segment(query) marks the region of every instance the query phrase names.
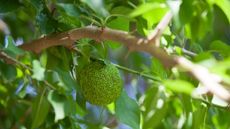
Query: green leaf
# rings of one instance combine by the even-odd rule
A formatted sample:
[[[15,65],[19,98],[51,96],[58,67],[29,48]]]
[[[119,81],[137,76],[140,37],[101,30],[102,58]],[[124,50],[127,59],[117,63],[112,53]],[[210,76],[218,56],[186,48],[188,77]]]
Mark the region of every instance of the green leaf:
[[[192,5],[193,1],[194,0],[184,0],[181,5],[180,8],[179,14],[180,18],[181,21],[183,25],[191,21],[193,16],[193,3]]]
[[[143,129],[145,129],[156,128],[162,121],[166,115],[168,110],[168,105],[167,103],[163,103],[165,104],[160,108],[155,110],[154,114],[150,117],[149,118],[150,114],[153,110],[153,108],[151,112],[150,112],[147,113],[149,113],[146,117],[145,119],[144,117],[145,120],[143,124]]]
[[[19,56],[25,53],[24,52],[22,49],[21,49],[17,47],[16,46],[16,42],[15,44],[14,40],[12,36],[6,36],[5,44],[6,48],[4,48],[5,50],[11,52],[9,54],[14,57]]]
[[[108,27],[121,30],[128,31],[129,29],[129,19],[124,17],[120,17],[116,18],[115,20],[113,20],[107,24]]]
[[[117,7],[116,7],[111,10],[111,14],[116,14],[114,15],[118,14],[121,14],[126,16],[128,12],[129,13],[133,10],[131,8],[124,6],[119,6]]]
[[[68,30],[79,27],[81,26],[80,19],[79,21],[80,12],[79,8],[76,8],[78,7],[72,4],[70,4],[58,3],[57,6],[58,11],[60,14],[57,19],[58,19],[59,25],[58,23],[58,28],[60,28],[62,30]]]
[[[76,18],[80,16],[80,15],[79,11],[75,5],[71,4],[58,3],[57,6],[58,8],[67,14],[67,15],[72,16]]]
[[[155,24],[159,22],[165,14],[166,13],[168,9],[166,5],[161,3],[157,3],[153,2],[155,3],[147,3],[140,6],[135,9],[130,15],[130,17],[136,17],[140,15],[142,15],[144,19],[148,20],[147,21],[147,24],[149,29],[152,29],[153,24]]]
[[[18,0],[14,1],[16,0],[8,0],[6,1],[1,1],[1,3],[0,14],[5,13],[7,13],[13,11],[17,9],[21,6],[22,6],[22,2],[21,4]]]
[[[46,97],[45,98],[45,93],[46,89],[44,89],[41,95],[37,97],[33,104],[32,109],[32,111],[33,119],[31,128],[34,129],[39,127],[44,121],[48,113],[49,109],[49,104]]]
[[[103,0],[83,0],[81,1],[87,4],[87,5],[99,15],[103,17],[105,17],[109,15],[108,11],[105,9],[104,5]]]
[[[146,13],[150,12],[155,9],[159,9],[166,8],[166,5],[161,3],[157,3],[156,2],[152,3],[146,3],[139,6],[131,13],[130,14],[129,16],[132,17],[136,17],[140,15],[142,15]]]
[[[220,76],[221,76],[223,82],[226,83],[230,84],[230,58],[227,58],[226,60],[218,62],[215,62],[215,65],[214,62],[210,69],[210,71],[214,73],[219,75]]]
[[[156,75],[156,76],[161,78],[162,79],[166,79],[167,77],[167,73],[164,67],[158,59],[154,58],[153,57],[152,62],[151,68],[154,73],[152,74]]]
[[[40,81],[44,80],[45,75],[44,72],[45,74],[45,69],[43,68],[38,60],[34,60],[32,63],[33,67],[32,71],[33,69],[33,73],[32,78],[33,78]]]
[[[65,85],[63,85],[65,90],[70,91],[71,91],[73,88],[74,90],[77,85],[75,81],[74,81],[70,75],[70,72],[62,70],[58,68],[55,68],[55,70],[58,74],[60,81],[61,82],[64,84]]]
[[[7,64],[1,61],[0,62],[0,77],[4,77],[8,80],[6,81],[11,81],[15,79],[17,74],[16,68],[14,66],[10,65]]]
[[[230,22],[230,11],[229,13],[230,1],[228,0],[214,0],[213,2],[221,8],[227,17],[229,22]]]
[[[193,121],[192,128],[195,129],[203,129],[205,125],[206,117],[207,112],[208,110],[207,106],[205,106],[201,104],[200,105],[194,113],[193,111]]]
[[[217,51],[225,57],[229,56],[230,54],[230,46],[223,42],[219,40],[216,40],[212,42],[210,46],[210,50],[212,50]]]
[[[57,120],[61,120],[63,119],[67,116],[74,112],[74,110],[76,106],[75,107],[75,102],[73,100],[69,99],[68,99],[63,95],[59,94],[53,90],[48,93],[48,100],[51,104],[54,110],[55,114],[55,122],[59,121]]]
[[[118,119],[123,123],[124,123],[128,125],[134,129],[139,129],[140,127],[139,128],[140,122],[140,110],[138,105],[135,100],[134,100],[130,98],[129,97],[125,91],[123,91],[121,95],[117,100],[115,103],[115,114]]]
[[[194,86],[190,83],[186,81],[177,79],[178,80],[165,80],[163,83],[166,87],[167,88],[175,92],[184,93],[188,94],[189,95],[191,94],[194,88]]]

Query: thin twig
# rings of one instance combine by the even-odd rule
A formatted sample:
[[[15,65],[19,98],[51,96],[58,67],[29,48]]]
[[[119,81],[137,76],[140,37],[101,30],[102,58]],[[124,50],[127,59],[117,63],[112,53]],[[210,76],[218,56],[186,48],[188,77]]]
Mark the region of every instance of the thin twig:
[[[159,78],[151,76],[152,75],[145,74],[138,71],[136,71],[132,69],[126,68],[128,67],[121,66],[117,64],[112,63],[113,65],[122,70],[128,71],[128,72],[136,74],[146,78],[154,81],[161,82],[161,80]]]
[[[197,55],[197,54],[191,51],[187,50],[184,48],[182,48],[182,51],[183,53],[193,57]]]
[[[4,58],[12,62],[13,62],[18,65],[23,67],[25,69],[30,70],[28,71],[33,72],[33,69],[21,62],[14,58],[10,56],[6,53],[2,51],[0,51],[0,55],[6,57]],[[57,89],[55,87],[50,84],[50,83],[45,80],[42,81],[48,86],[53,89]]]

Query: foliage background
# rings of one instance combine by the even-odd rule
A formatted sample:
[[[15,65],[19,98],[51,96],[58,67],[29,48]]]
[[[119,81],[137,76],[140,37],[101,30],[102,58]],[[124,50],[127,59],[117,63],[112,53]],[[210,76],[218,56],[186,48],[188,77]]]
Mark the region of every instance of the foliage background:
[[[53,33],[58,33],[72,29],[90,25],[104,26],[125,31],[129,31],[131,24],[136,24],[138,33],[144,36],[148,35],[154,28],[168,10],[172,10],[174,14],[174,19],[170,25],[165,31],[161,39],[161,47],[163,47],[171,54],[183,56],[195,62],[208,68],[213,72],[223,77],[226,82],[230,83],[229,75],[230,65],[229,50],[230,52],[230,13],[229,9],[230,5],[230,0],[184,0],[182,1],[148,0],[42,0],[10,0],[6,1],[0,0],[0,17],[9,26],[10,32],[9,34],[0,33],[0,50],[5,52],[12,57],[17,59],[18,63],[14,65],[7,64],[4,60],[0,59],[0,129],[33,128],[118,128],[126,129],[131,128],[141,128],[145,129],[152,128],[166,129],[177,128],[229,129],[230,125],[230,113],[226,103],[208,96],[191,97],[192,90],[200,84],[189,75],[176,69],[165,69],[157,59],[145,53],[137,52],[132,52],[127,54],[128,49],[123,45],[110,41],[103,41],[103,44],[89,39],[83,39],[76,42],[76,47],[88,58],[91,56],[115,63],[130,69],[128,70],[119,70],[124,81],[124,90],[118,100],[111,104],[105,107],[101,107],[89,104],[84,99],[79,92],[79,88],[75,73],[76,67],[84,64],[85,60],[79,53],[73,52],[63,47],[53,47],[46,50],[39,54],[24,51],[14,46]],[[142,74],[146,74],[160,81],[153,80],[145,78]],[[133,74],[132,70],[138,71],[139,75]],[[29,67],[23,67],[20,63],[27,65]]]

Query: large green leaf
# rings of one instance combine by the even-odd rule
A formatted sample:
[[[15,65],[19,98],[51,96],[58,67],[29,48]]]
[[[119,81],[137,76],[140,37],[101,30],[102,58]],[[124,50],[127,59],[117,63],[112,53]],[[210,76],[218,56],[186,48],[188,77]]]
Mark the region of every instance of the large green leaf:
[[[125,91],[123,91],[121,95],[117,100],[115,103],[115,114],[118,119],[123,123],[127,124],[128,125],[134,129],[139,129],[140,123],[140,110],[138,105],[136,101],[130,98],[129,97]]]
[[[161,108],[153,110],[152,108],[152,111],[148,112],[148,115],[147,115],[143,124],[143,129],[148,129],[153,128],[153,129],[157,127],[162,121],[166,115],[168,110],[168,105],[169,104],[165,103],[164,104]],[[154,114],[152,116],[151,114],[154,110]]]
[[[134,11],[130,13],[130,17],[136,17],[142,15],[144,19],[146,19],[148,21],[147,24],[149,29],[152,29],[153,24],[155,24],[159,22],[165,14],[166,13],[168,9],[166,5],[162,3],[157,3],[153,2],[155,3],[146,3],[142,5],[141,5],[134,10]]]
[[[230,22],[230,11],[229,13],[230,1],[228,0],[213,0],[213,2],[221,8],[227,17],[229,22]]]
[[[180,6],[180,10],[179,15],[180,15],[180,19],[183,25],[186,23],[191,21],[193,16],[193,12],[194,8],[193,10],[193,3],[192,5],[193,1],[194,0],[184,0]]]
[[[61,82],[63,87],[64,87],[65,90],[70,91],[73,89],[75,89],[77,85],[76,83],[71,76],[69,71],[65,71],[58,68],[55,69],[55,70],[58,74],[60,81]]]
[[[167,88],[175,92],[184,93],[185,93],[189,95],[191,94],[194,88],[194,86],[190,83],[186,81],[182,80],[166,80],[163,82],[166,87]]]
[[[33,119],[31,128],[33,129],[37,128],[44,122],[49,110],[49,106],[50,106],[45,95],[46,90],[45,88],[42,92],[42,94],[37,97],[33,104],[32,111]]]
[[[55,122],[59,121],[57,120],[61,120],[63,119],[67,116],[74,112],[74,110],[76,106],[74,101],[70,99],[68,99],[63,95],[59,94],[53,90],[48,93],[48,100],[51,104],[54,110],[55,114]]]
[[[8,81],[14,80],[16,77],[17,73],[16,68],[11,65],[8,65],[1,61],[0,62],[0,77],[5,77],[7,80]]]
[[[201,104],[200,105],[194,113],[193,111],[193,123],[192,125],[193,129],[203,129],[205,126],[206,116],[208,109],[208,107]]]

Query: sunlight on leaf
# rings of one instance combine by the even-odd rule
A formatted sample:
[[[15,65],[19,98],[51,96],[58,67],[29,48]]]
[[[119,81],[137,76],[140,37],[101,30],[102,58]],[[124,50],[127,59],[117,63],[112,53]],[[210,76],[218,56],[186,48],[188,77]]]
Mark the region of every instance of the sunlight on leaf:
[[[165,80],[163,83],[166,87],[167,88],[175,92],[185,93],[190,95],[192,92],[194,88],[194,86],[190,83],[186,81],[182,80]]]
[[[48,100],[51,104],[54,109],[55,115],[55,122],[57,122],[59,120],[63,119],[72,112],[73,112],[74,108],[73,107],[75,104],[70,100],[69,100],[64,96],[59,94],[54,91],[50,91],[48,94]]]
[[[229,22],[230,22],[230,15],[229,11],[230,5],[230,1],[228,0],[214,0],[214,3],[218,5],[223,11],[227,17]]]
[[[45,74],[45,69],[43,68],[38,60],[34,60],[32,64],[33,64],[33,73],[32,78],[33,78],[40,81],[44,80],[45,75],[44,72]]]
[[[160,9],[161,7],[161,9],[166,8],[166,5],[162,3],[146,3],[142,5],[141,5],[134,10],[130,15],[130,17],[135,17],[141,15],[145,13],[147,13],[152,10],[156,9]]]

